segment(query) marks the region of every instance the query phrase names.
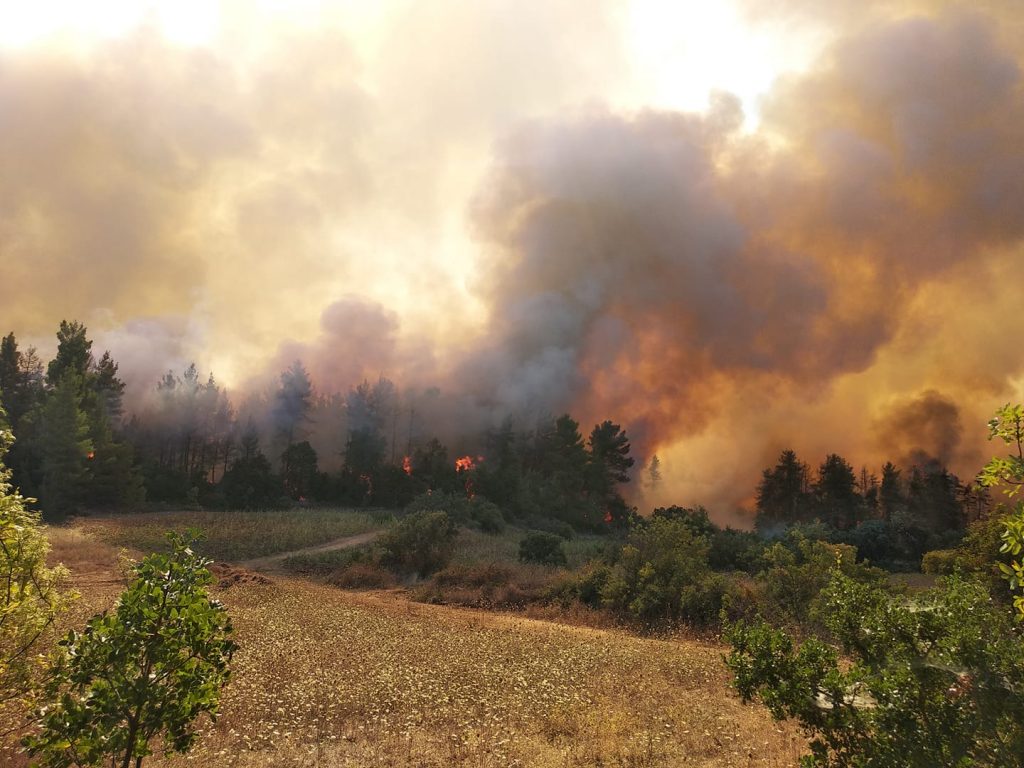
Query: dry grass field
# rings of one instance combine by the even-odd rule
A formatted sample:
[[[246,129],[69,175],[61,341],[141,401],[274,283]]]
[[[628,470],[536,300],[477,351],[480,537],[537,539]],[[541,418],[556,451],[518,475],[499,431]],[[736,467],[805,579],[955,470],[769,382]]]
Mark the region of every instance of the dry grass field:
[[[623,633],[534,620],[518,616],[411,603],[399,592],[355,593],[293,579],[275,577],[265,584],[256,579],[224,579],[218,593],[234,618],[240,645],[218,723],[204,724],[202,737],[190,757],[152,760],[155,766],[236,766],[240,768],[366,766],[629,766],[793,766],[804,742],[794,729],[772,722],[762,708],[742,705],[728,688],[719,645],[687,640],[653,640]],[[82,597],[74,620],[111,604],[119,590],[114,548],[79,530],[54,529],[54,557],[68,563]]]
[[[392,519],[392,512],[321,508],[271,511],[193,511],[159,512],[84,518],[75,521],[76,526],[108,544],[146,552],[165,548],[164,533],[169,530],[184,532],[191,528],[199,529],[204,537],[195,548],[214,560],[240,561],[308,547],[382,528]]]

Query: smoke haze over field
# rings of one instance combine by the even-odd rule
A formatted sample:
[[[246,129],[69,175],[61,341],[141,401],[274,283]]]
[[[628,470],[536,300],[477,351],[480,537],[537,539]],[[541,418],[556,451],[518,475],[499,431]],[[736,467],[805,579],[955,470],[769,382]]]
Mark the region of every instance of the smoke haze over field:
[[[1012,337],[1024,293],[1024,50],[1017,35],[1024,13],[1012,3],[892,2],[845,4],[737,2],[721,56],[704,67],[653,70],[649,52],[668,45],[641,22],[673,8],[652,3],[388,3],[370,14],[339,2],[285,19],[223,3],[219,26],[200,41],[177,42],[151,18],[106,39],[63,34],[0,49],[0,305],[8,328],[45,351],[61,317],[85,321],[100,351],[109,346],[136,391],[148,390],[162,371],[195,361],[238,392],[261,389],[296,359],[303,360],[320,392],[333,392],[384,374],[408,392],[438,387],[431,422],[452,433],[456,418],[475,429],[511,414],[570,411],[588,428],[606,417],[624,423],[640,456],[660,453],[665,481],[648,503],[707,503],[724,512],[747,500],[760,470],[788,446],[814,465],[833,450],[859,464],[936,457],[969,476],[985,453],[984,422],[995,406],[1023,396],[1024,359]],[[682,26],[677,46],[693,53],[718,22],[711,17]],[[702,105],[655,86],[668,76],[711,92]],[[774,58],[777,80],[761,87],[764,51],[803,51]]]

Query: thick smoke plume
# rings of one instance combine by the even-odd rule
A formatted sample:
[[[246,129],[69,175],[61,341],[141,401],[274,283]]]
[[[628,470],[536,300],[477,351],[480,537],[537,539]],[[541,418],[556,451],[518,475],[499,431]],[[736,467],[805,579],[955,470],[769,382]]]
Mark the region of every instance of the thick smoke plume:
[[[836,450],[858,464],[930,455],[972,474],[988,411],[1020,396],[1024,373],[1018,345],[1001,332],[1019,311],[1024,260],[1024,47],[1005,31],[1017,17],[1011,4],[990,2],[973,14],[949,2],[879,2],[853,24],[847,3],[824,15],[805,3],[767,4],[749,0],[754,19],[783,11],[830,29],[818,62],[774,85],[752,131],[735,96],[718,93],[703,114],[621,107],[624,61],[606,4],[553,3],[432,5],[379,34],[373,51],[358,47],[337,24],[286,32],[257,52],[228,41],[223,49],[175,48],[150,30],[79,54],[45,47],[0,55],[0,255],[0,303],[19,338],[44,339],[62,316],[81,318],[121,361],[133,387],[146,392],[158,372],[193,359],[259,408],[282,370],[301,359],[322,397],[385,376],[396,381],[406,442],[437,433],[450,442],[513,415],[523,427],[539,414],[571,411],[586,428],[605,417],[624,423],[642,460],[657,450],[665,479],[656,501],[732,506],[748,500],[759,470],[789,446],[812,464]],[[331,425],[344,424],[336,399]]]

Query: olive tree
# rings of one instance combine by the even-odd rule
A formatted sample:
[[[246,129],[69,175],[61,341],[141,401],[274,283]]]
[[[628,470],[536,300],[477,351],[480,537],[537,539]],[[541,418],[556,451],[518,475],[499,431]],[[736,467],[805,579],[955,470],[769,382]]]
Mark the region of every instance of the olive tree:
[[[144,758],[153,753],[153,743],[160,736],[163,753],[186,752],[194,742],[196,719],[204,713],[216,717],[221,689],[229,679],[229,665],[236,646],[232,639],[232,625],[224,607],[206,593],[212,579],[207,560],[194,553],[185,538],[170,533],[171,552],[151,554],[133,567],[133,578],[114,610],[94,616],[82,632],[70,631],[60,644],[61,649],[51,669],[47,704],[37,712],[37,732],[24,740],[30,754],[39,757],[43,768],[109,765],[122,768],[140,767]]]

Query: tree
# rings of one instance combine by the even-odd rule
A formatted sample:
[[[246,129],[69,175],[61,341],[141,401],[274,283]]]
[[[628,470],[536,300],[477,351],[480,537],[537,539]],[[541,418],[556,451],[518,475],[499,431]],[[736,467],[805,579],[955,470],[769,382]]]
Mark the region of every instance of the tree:
[[[0,408],[0,720],[13,724],[19,716],[18,709],[22,699],[35,683],[32,651],[72,596],[63,587],[68,572],[62,566],[47,568],[46,561],[50,547],[38,513],[26,509],[26,504],[34,500],[24,498],[11,483],[11,474],[4,464],[4,458],[15,438],[4,422],[4,413]]]
[[[852,466],[838,454],[829,454],[819,468],[818,479],[814,487],[815,500],[820,518],[825,522],[839,529],[850,529],[856,525],[858,513],[862,501],[856,490],[856,479]]]
[[[983,585],[952,578],[945,585],[908,601],[893,597],[881,589],[835,573],[823,595],[821,615],[841,651],[812,636],[798,646],[788,634],[761,622],[734,625],[725,633],[732,648],[726,663],[735,676],[734,685],[745,701],[759,698],[776,719],[795,718],[812,737],[809,754],[800,763],[808,768],[931,768],[935,766],[1010,768],[1024,766],[1024,645],[1006,610],[993,604]]]
[[[47,380],[51,386],[56,386],[67,374],[73,374],[77,376],[80,385],[84,384],[86,376],[92,364],[92,357],[91,353],[92,341],[87,338],[87,328],[77,321],[70,322],[62,320],[57,333],[58,345],[56,357],[47,366]]]
[[[807,465],[799,461],[794,451],[785,449],[781,454],[777,465],[772,469],[765,469],[757,491],[757,513],[755,524],[758,530],[762,533],[774,527],[809,520],[811,512],[808,471]]]
[[[50,670],[49,703],[37,713],[38,732],[24,740],[30,754],[39,757],[44,768],[110,765],[121,768],[140,768],[145,757],[153,753],[153,741],[161,736],[163,753],[186,753],[195,739],[195,722],[202,713],[216,718],[221,690],[229,679],[231,658],[237,647],[232,638],[232,624],[222,604],[209,598],[207,587],[214,580],[208,568],[209,561],[195,554],[183,537],[169,533],[170,553],[152,553],[133,568],[133,581],[123,593],[113,613],[105,612],[91,618],[82,634],[71,630],[60,644],[62,651]]]
[[[117,375],[119,366],[112,358],[109,351],[105,351],[95,368],[93,385],[103,411],[113,427],[118,428],[121,422],[123,411],[123,396],[126,384]]]
[[[1000,487],[1008,499],[1014,499],[1024,487],[1024,405],[1005,404],[989,422],[989,439],[999,439],[1011,447],[1011,453],[1004,457],[993,457],[978,476],[978,484],[984,488]],[[999,568],[1015,594],[1014,603],[1018,620],[1024,621],[1024,560],[1019,559],[1024,552],[1024,502],[1017,501],[1011,516],[1006,520],[1002,538],[1001,552],[1014,558],[1009,564],[999,563]]]
[[[661,469],[661,462],[657,454],[653,454],[647,466],[647,485],[648,489],[653,490],[659,488],[662,480]]]
[[[313,389],[309,376],[300,361],[296,360],[291,367],[281,374],[280,380],[281,384],[275,396],[272,414],[277,434],[286,447],[291,446],[295,440],[304,437],[304,428],[309,419],[309,414],[312,407]]]
[[[309,496],[314,479],[318,473],[317,454],[308,441],[304,441],[287,446],[281,456],[282,478],[285,490],[293,499],[304,499]]]
[[[89,436],[89,422],[79,403],[80,378],[75,373],[67,373],[60,378],[42,410],[41,428],[39,436],[42,468],[41,494],[44,507],[48,515],[59,517],[72,511],[81,500],[82,492],[89,478],[88,462],[94,447]]]
[[[609,486],[630,481],[629,471],[635,462],[629,455],[631,447],[627,435],[618,424],[606,420],[594,427],[588,440],[589,458],[599,468],[604,480]]]
[[[282,494],[282,489],[279,479],[274,475],[270,462],[259,448],[258,439],[252,431],[242,437],[242,445],[238,456],[223,477],[220,486],[229,507],[237,509],[262,509],[274,506]]]
[[[887,523],[892,521],[895,515],[906,510],[906,500],[902,489],[901,472],[892,462],[887,462],[882,469],[882,478],[879,493],[879,500],[882,514]]]

